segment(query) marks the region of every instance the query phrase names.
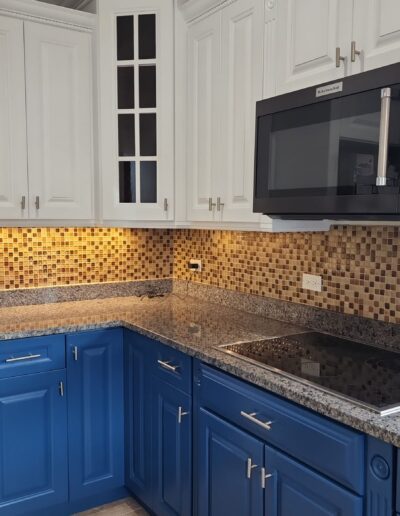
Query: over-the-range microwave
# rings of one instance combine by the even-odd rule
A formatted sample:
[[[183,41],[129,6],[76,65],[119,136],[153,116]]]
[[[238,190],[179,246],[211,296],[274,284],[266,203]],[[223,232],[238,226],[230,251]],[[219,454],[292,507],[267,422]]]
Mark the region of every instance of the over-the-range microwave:
[[[256,112],[255,176],[254,189],[254,211],[277,218],[296,219],[347,219],[400,220],[400,63],[258,102]]]

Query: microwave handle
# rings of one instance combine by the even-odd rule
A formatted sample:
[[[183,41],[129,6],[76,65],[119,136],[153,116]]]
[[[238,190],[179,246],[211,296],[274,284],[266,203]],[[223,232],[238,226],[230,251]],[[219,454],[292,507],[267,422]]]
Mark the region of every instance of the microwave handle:
[[[391,88],[383,88],[381,91],[381,109],[380,126],[379,147],[378,162],[376,184],[378,186],[386,186],[387,182],[387,166],[388,156],[389,134],[390,111],[391,101]]]

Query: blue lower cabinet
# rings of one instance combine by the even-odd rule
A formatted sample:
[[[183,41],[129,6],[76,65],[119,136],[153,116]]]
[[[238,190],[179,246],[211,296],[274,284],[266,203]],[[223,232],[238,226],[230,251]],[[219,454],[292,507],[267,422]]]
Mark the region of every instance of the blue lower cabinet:
[[[61,370],[17,377],[0,380],[0,516],[15,516],[43,510],[50,506],[67,502],[68,498],[67,406],[65,391],[65,371]]]
[[[200,408],[198,416],[198,449],[196,454],[198,462],[198,469],[196,473],[198,516],[219,516],[223,515],[236,516],[262,516],[264,506],[260,472],[264,459],[264,446],[262,442],[204,409]],[[300,516],[297,512],[291,512],[292,515]]]
[[[125,451],[126,458],[125,463],[125,482],[127,487],[143,502],[150,506],[152,501],[151,471],[150,406],[150,390],[148,386],[149,370],[149,354],[152,355],[152,340],[127,330],[124,331],[125,357],[124,363],[125,369]]]
[[[154,502],[151,507],[158,516],[190,516],[192,512],[192,410],[191,397],[162,380],[153,376],[152,381],[151,413],[152,465],[152,477],[154,488]]]
[[[77,334],[67,336],[68,405],[69,421],[68,425],[69,437],[69,471],[70,501],[74,501],[106,492],[124,485],[124,444],[123,337],[122,329],[110,329]]]
[[[282,453],[266,445],[265,450],[265,499],[266,515],[271,516],[363,516],[363,498],[348,491]]]

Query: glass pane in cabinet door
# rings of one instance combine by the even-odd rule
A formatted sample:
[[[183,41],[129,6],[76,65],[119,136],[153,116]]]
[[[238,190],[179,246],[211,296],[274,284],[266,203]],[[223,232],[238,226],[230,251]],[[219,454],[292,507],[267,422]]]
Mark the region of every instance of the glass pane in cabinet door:
[[[134,67],[118,67],[118,109],[134,109]]]
[[[142,161],[140,164],[140,201],[143,203],[157,203],[157,163],[154,161]]]
[[[152,113],[148,114],[140,114],[140,156],[156,156],[157,152],[157,135],[156,118],[156,114]]]
[[[140,104],[140,108],[156,108],[156,66],[148,66],[144,65],[139,67],[139,88]]]
[[[118,130],[119,152],[119,156],[135,156],[135,115],[131,114],[119,114],[118,117]]]
[[[134,60],[134,16],[118,16],[117,19],[117,60]]]
[[[156,18],[155,14],[148,14],[146,15],[139,15],[139,59],[156,59]]]
[[[119,191],[120,203],[136,203],[136,166],[135,162],[119,162]]]

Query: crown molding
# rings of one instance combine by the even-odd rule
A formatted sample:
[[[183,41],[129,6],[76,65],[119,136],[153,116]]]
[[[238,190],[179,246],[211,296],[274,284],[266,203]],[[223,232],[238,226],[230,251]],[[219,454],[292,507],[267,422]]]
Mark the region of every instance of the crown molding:
[[[84,29],[95,30],[97,18],[96,15],[56,5],[46,3],[36,0],[0,0],[0,14],[27,19],[35,19],[45,23],[62,24],[74,26],[78,28]]]
[[[177,4],[180,11],[181,11],[186,22],[189,22],[212,10],[221,6],[226,0],[177,0]]]

